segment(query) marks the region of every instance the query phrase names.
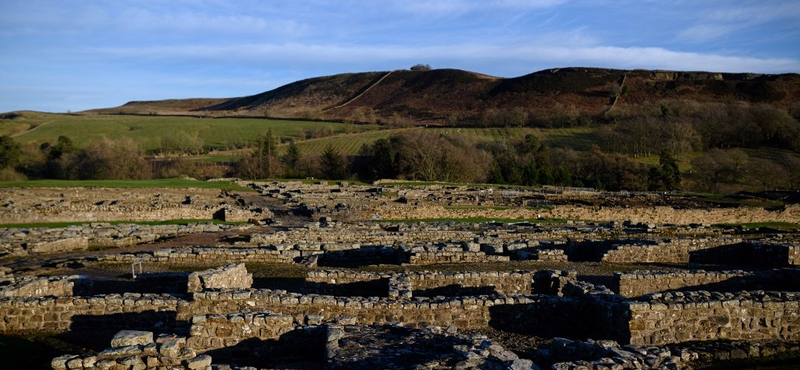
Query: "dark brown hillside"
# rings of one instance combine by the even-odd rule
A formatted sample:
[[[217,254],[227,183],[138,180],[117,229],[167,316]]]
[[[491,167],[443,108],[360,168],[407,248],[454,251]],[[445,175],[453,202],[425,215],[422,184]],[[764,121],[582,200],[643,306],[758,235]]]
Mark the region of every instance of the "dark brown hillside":
[[[366,73],[345,74],[307,79],[288,84],[273,90],[247,97],[229,99],[222,103],[197,110],[214,112],[225,111],[236,111],[242,114],[251,115],[264,115],[291,116],[295,114],[307,114],[311,112],[317,112],[341,103],[368,87],[382,77],[387,72],[370,72]]]
[[[422,71],[399,70],[390,72],[351,73],[302,80],[257,95],[226,99],[194,99],[128,103],[122,107],[92,111],[105,113],[184,114],[220,116],[266,116],[280,118],[308,118],[334,120],[375,120],[387,122],[400,116],[405,122],[465,124],[487,123],[485,117],[504,112],[523,111],[530,117],[544,121],[566,117],[601,117],[612,107],[634,107],[642,104],[657,105],[665,101],[690,101],[694,104],[743,102],[768,104],[784,108],[800,101],[800,74],[773,75],[635,70],[631,71],[593,68],[561,68],[541,71],[514,78],[501,78],[453,69]]]
[[[796,74],[769,75],[755,74],[736,74],[697,72],[680,72],[635,70],[628,74],[626,82],[627,88],[626,93],[622,101],[627,104],[634,104],[664,100],[693,100],[699,102],[722,102],[743,101],[755,103],[767,103],[783,106],[796,102],[800,99],[800,75]]]
[[[173,99],[157,101],[131,101],[119,107],[113,108],[98,109],[86,111],[83,113],[110,114],[159,114],[163,115],[178,114],[186,114],[194,110],[218,104],[229,99],[197,98],[192,99]]]

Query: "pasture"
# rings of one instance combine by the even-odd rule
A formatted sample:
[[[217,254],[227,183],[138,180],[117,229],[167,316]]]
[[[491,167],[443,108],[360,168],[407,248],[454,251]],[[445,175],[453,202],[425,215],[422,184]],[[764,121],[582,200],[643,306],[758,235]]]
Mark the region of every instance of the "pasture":
[[[271,129],[275,137],[283,139],[302,140],[306,138],[376,130],[379,126],[348,124],[344,123],[265,119],[261,118],[207,118],[180,116],[97,115],[72,115],[29,112],[24,112],[22,116],[9,120],[0,120],[0,134],[13,136],[16,141],[22,143],[34,143],[55,142],[59,136],[64,135],[70,137],[78,148],[82,148],[93,142],[106,138],[113,139],[128,137],[132,139],[146,151],[159,151],[163,138],[170,138],[179,140],[189,138],[199,138],[207,149],[224,149],[241,147]]]

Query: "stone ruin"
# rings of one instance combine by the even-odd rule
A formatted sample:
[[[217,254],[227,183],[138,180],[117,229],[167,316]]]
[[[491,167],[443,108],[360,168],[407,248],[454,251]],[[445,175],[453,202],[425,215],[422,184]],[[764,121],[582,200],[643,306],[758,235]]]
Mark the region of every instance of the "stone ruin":
[[[757,237],[700,223],[676,224],[607,220],[536,223],[373,222],[365,220],[412,208],[441,211],[441,207],[494,206],[525,208],[524,191],[491,197],[472,188],[406,189],[276,183],[253,185],[269,207],[274,226],[219,226],[201,223],[167,231],[97,223],[72,230],[7,230],[2,238],[8,250],[23,250],[46,260],[42,265],[9,262],[0,271],[0,333],[42,333],[83,336],[97,351],[53,358],[53,369],[169,369],[348,368],[615,369],[689,369],[711,361],[757,357],[800,350],[800,244],[792,232],[764,232]],[[132,245],[193,233],[240,232],[242,236],[229,243],[48,257],[48,253],[73,250],[67,241],[73,238],[112,244],[115,239],[132,238],[118,245]],[[296,266],[308,272],[288,289],[271,287],[245,266]],[[118,282],[83,274],[63,274],[59,272],[140,263],[152,270]],[[599,277],[581,270],[586,266],[631,266],[648,270],[628,268]],[[502,335],[541,339],[540,345],[522,350]],[[51,247],[27,247],[39,235],[53,235]],[[556,204],[564,195],[550,188],[548,204]],[[168,271],[179,266],[190,266],[192,271]],[[100,231],[124,228],[127,234]]]

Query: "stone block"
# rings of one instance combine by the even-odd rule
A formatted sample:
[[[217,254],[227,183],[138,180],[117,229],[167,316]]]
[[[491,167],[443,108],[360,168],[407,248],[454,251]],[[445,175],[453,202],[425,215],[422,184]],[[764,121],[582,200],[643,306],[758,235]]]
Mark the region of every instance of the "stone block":
[[[198,370],[205,369],[211,366],[212,360],[211,356],[207,355],[201,355],[191,359],[186,360],[186,368],[193,370]]]
[[[149,344],[154,343],[153,332],[146,331],[128,330],[123,330],[114,335],[111,341],[111,347],[120,347],[127,346],[140,345],[144,346]]]

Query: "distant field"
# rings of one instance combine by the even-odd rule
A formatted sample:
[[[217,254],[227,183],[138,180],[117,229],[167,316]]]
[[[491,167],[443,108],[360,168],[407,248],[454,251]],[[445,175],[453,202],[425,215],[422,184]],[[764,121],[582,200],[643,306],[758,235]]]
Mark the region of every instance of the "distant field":
[[[527,134],[533,134],[552,147],[569,147],[580,150],[589,149],[594,128],[566,128],[548,129],[526,128],[407,128],[405,129],[393,129],[377,131],[370,131],[310,140],[299,142],[298,146],[304,154],[319,154],[330,144],[342,154],[351,155],[357,154],[362,145],[372,143],[380,139],[387,138],[395,134],[419,130],[428,130],[439,135],[452,136],[464,136],[468,142],[475,144],[480,142],[523,139]]]
[[[488,141],[521,139],[530,133],[539,136],[543,142],[553,147],[569,147],[580,150],[586,149],[591,145],[594,128],[564,128],[548,129],[526,128],[414,128],[386,129],[377,125],[359,125],[342,123],[264,119],[260,118],[208,118],[169,116],[99,115],[74,115],[31,112],[24,112],[22,116],[11,120],[0,120],[0,135],[13,135],[16,141],[23,143],[30,142],[34,143],[55,142],[60,135],[68,135],[79,148],[104,138],[115,139],[128,136],[148,151],[159,150],[163,137],[199,137],[207,148],[222,150],[239,147],[271,129],[277,138],[294,140],[304,155],[319,155],[329,144],[345,155],[355,155],[363,145],[387,138],[395,134],[417,130],[427,130],[445,136],[460,135],[473,144]],[[238,160],[239,152],[229,152],[232,154],[202,159],[208,161],[225,161]],[[317,138],[306,139],[309,135]]]
[[[302,141],[297,143],[298,147],[304,155],[317,155],[322,153],[329,145],[336,149],[340,154],[347,155],[356,155],[364,144],[371,144],[380,139],[386,139],[393,135],[403,132],[408,132],[414,130],[422,130],[422,128],[411,128],[409,129],[393,129],[370,131],[358,133],[347,134]]]
[[[253,118],[209,118],[161,116],[97,115],[87,115],[83,116],[29,112],[24,112],[23,116],[10,120],[0,120],[0,134],[13,135],[18,142],[55,142],[60,135],[69,136],[78,147],[83,147],[104,137],[111,139],[129,137],[133,139],[146,150],[156,150],[160,148],[162,137],[179,134],[200,137],[206,146],[219,149],[237,146],[250,141],[270,129],[276,137],[298,140],[305,138],[308,133],[319,135],[339,134],[374,130],[379,127],[372,125],[360,125],[329,122],[296,121]]]

